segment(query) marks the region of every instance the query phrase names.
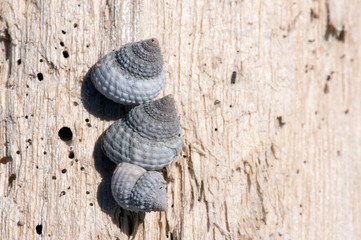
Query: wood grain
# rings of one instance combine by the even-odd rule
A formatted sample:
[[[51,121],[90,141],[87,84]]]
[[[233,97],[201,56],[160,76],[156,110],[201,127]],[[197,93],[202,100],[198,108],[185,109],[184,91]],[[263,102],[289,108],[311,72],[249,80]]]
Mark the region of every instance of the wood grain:
[[[289,1],[210,0],[190,1],[103,1],[37,1],[3,0],[0,4],[0,194],[0,239],[275,239],[361,239],[361,67],[361,53],[359,41],[361,37],[361,3],[355,0]],[[184,147],[180,158],[166,169],[168,198],[168,212],[138,214],[121,210],[111,197],[109,182],[114,166],[101,152],[99,140],[105,129],[129,110],[106,99],[97,92],[89,81],[88,71],[100,57],[128,42],[156,36],[161,43],[167,72],[167,83],[161,95],[174,94],[185,137]],[[65,125],[72,130],[73,139],[64,143],[57,133]]]

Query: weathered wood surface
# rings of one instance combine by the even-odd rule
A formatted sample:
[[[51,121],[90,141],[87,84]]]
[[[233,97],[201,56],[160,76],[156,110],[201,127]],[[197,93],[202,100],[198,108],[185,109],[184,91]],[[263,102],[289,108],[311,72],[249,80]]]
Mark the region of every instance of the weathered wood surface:
[[[289,1],[238,1],[116,1],[38,1],[2,0],[0,14],[0,121],[0,209],[0,239],[142,239],[361,239],[361,47],[361,1]],[[168,81],[161,95],[174,93],[185,136],[184,148],[181,157],[166,169],[168,194],[168,211],[161,213],[133,214],[121,210],[114,204],[109,191],[109,180],[114,166],[102,157],[98,140],[105,129],[115,120],[125,114],[124,109],[100,96],[85,75],[98,58],[128,42],[156,36],[162,44]],[[67,143],[58,138],[58,130],[67,125],[73,132],[73,140]]]

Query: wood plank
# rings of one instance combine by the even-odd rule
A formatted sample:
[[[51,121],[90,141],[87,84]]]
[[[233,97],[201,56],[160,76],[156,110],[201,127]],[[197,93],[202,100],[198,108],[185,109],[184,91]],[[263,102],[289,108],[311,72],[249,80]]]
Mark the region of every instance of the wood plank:
[[[343,1],[328,0],[320,1],[217,1],[213,0],[187,1],[84,1],[31,1],[5,0],[0,2],[0,209],[0,239],[137,239],[361,239],[361,191],[359,177],[361,173],[361,51],[358,44],[361,34],[361,2],[353,0]],[[161,43],[167,72],[166,86],[160,96],[174,94],[185,136],[184,148],[178,160],[166,168],[168,199],[168,212],[137,214],[120,209],[111,197],[109,182],[115,166],[103,157],[99,143],[102,134],[109,125],[128,111],[100,95],[90,83],[87,72],[100,57],[128,42],[156,36]],[[73,135],[72,141],[62,141],[57,133],[62,127],[69,127]]]

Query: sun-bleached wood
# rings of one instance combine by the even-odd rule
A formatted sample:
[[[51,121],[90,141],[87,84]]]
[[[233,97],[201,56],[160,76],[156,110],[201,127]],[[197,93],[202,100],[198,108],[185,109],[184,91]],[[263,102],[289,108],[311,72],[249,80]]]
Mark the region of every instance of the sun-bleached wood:
[[[288,0],[260,1],[242,0],[158,1],[103,0],[97,1],[39,1],[1,0],[0,8],[0,239],[129,239],[266,239],[361,239],[361,100],[361,23],[361,2],[353,0],[292,1]],[[168,212],[136,214],[118,208],[110,193],[110,178],[115,166],[101,154],[99,139],[106,128],[131,108],[118,106],[97,93],[88,78],[88,71],[99,58],[126,43],[156,36],[161,45],[167,78],[162,95],[173,94],[180,117],[185,141],[181,156],[163,172],[167,180]],[[73,131],[73,141],[63,142],[57,132],[65,125]]]

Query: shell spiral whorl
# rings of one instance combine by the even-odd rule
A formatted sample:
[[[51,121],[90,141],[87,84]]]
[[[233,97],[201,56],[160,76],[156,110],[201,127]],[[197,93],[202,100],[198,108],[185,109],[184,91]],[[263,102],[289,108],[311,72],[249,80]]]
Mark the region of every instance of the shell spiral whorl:
[[[154,38],[146,40],[125,44],[117,51],[110,52],[98,61],[94,66],[91,72],[91,79],[96,89],[108,98],[118,103],[125,104],[140,104],[154,99],[160,92],[163,88],[165,81],[165,71],[163,67],[163,58],[158,40]]]
[[[164,98],[134,107],[129,113],[125,119],[121,119],[111,125],[106,131],[102,139],[102,148],[104,153],[115,163],[124,162],[135,164],[148,170],[158,170],[168,165],[176,159],[181,150],[183,142],[183,137],[180,126],[172,95],[169,95]]]
[[[133,211],[166,211],[167,207],[167,200],[166,187],[164,179],[160,173],[153,171],[148,171],[138,166],[126,162],[118,164],[115,170],[111,182],[111,189],[116,202],[125,209]]]

